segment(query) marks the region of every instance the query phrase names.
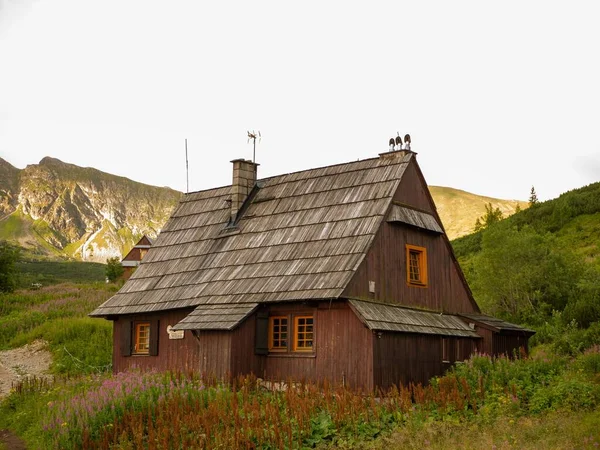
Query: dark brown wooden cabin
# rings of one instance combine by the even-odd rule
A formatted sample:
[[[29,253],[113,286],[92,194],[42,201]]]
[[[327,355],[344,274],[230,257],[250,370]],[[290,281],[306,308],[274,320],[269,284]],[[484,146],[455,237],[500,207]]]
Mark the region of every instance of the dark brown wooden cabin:
[[[526,347],[530,331],[511,324],[511,330],[482,315],[459,267],[413,152],[405,150],[382,153],[380,157],[256,180],[257,164],[243,160],[233,160],[233,185],[185,195],[137,270],[117,294],[90,314],[114,321],[113,369],[118,372],[132,367],[194,370],[207,375],[226,377],[252,373],[264,379],[283,380],[330,381],[369,391],[409,382],[425,382],[476,352],[499,353]]]
[[[152,240],[144,234],[142,237],[135,245],[126,255],[122,260],[121,264],[124,269],[123,274],[121,278],[125,280],[129,279],[133,273],[137,268],[144,257],[152,245]]]

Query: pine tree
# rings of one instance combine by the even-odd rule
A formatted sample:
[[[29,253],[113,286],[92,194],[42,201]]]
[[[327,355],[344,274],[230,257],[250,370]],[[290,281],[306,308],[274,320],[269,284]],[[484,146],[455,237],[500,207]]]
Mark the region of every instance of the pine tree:
[[[538,201],[538,200],[536,192],[534,186],[531,187],[531,188],[529,200],[529,205],[531,206],[539,202]]]

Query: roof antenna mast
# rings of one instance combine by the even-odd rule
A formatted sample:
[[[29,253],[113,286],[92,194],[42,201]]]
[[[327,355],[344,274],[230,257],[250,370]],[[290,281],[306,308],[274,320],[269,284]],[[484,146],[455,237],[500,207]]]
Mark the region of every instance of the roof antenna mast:
[[[187,137],[185,140],[185,146],[186,164],[186,193],[189,193],[189,179],[188,160],[188,156],[187,141]]]
[[[253,158],[252,162],[255,163],[255,161],[256,139],[258,138],[260,144],[261,139],[261,135],[260,131],[256,132],[252,131],[253,132],[247,131],[248,139],[247,143],[248,142],[249,142],[251,138],[253,141]]]

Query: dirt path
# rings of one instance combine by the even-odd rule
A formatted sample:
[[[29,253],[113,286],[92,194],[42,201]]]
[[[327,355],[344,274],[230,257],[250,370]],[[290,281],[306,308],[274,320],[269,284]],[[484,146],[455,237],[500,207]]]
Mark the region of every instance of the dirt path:
[[[0,430],[0,444],[4,445],[4,447],[0,447],[7,450],[26,450],[26,446],[23,440],[18,437],[8,430]]]
[[[0,351],[0,400],[9,393],[13,383],[27,376],[46,376],[52,360],[50,352],[48,351],[46,342],[38,340],[19,348],[5,351]],[[3,430],[0,430],[0,448],[8,450],[26,450],[25,442],[9,430]]]
[[[48,351],[46,342],[41,340],[38,340],[19,348],[4,351],[0,351],[0,400],[9,393],[13,383],[24,377],[31,376],[42,376],[46,375],[52,361],[50,352]]]

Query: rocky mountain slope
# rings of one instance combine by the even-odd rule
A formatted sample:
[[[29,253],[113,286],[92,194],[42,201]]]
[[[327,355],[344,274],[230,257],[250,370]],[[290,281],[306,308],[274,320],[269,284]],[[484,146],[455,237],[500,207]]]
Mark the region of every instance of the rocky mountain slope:
[[[21,171],[0,158],[0,238],[12,240],[41,254],[56,256],[64,256],[91,261],[105,262],[107,257],[125,255],[143,234],[156,237],[182,194],[172,189],[151,186],[89,168],[84,168],[47,157],[38,164],[29,165]]]
[[[144,233],[152,238],[156,237],[183,193],[167,188],[151,186],[89,168],[84,168],[47,157],[38,164],[29,165],[24,169],[19,169],[0,158],[0,239],[9,239],[42,255],[67,257],[104,263],[108,257],[125,255]],[[485,213],[485,204],[490,203],[501,210],[506,217],[514,213],[518,204],[521,208],[527,207],[527,202],[489,198],[447,187],[430,186],[431,192],[448,235],[452,239],[472,232],[476,219]]]

